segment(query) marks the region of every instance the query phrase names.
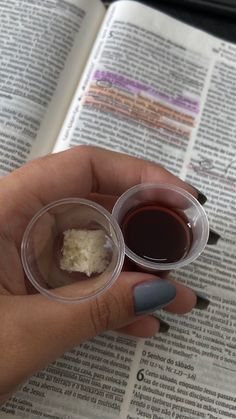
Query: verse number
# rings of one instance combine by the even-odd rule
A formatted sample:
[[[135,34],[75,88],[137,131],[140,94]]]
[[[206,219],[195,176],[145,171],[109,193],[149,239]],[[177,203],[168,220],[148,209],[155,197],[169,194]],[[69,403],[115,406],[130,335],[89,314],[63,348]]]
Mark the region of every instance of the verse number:
[[[137,373],[136,377],[138,381],[143,381],[144,379],[144,372],[143,374],[144,369],[140,369]]]

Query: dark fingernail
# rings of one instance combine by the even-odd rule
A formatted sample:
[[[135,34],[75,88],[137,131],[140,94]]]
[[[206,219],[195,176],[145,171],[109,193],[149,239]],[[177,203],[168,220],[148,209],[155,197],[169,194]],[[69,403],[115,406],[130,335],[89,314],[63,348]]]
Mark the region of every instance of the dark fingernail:
[[[160,318],[159,320],[160,326],[158,334],[159,333],[167,333],[170,327],[170,325],[162,320]]]
[[[154,312],[157,308],[158,309],[162,308],[170,303],[176,296],[176,290],[175,286],[171,283],[167,281],[159,279],[154,279],[142,283],[135,286],[134,291],[134,309],[136,314],[140,315]]]
[[[156,314],[152,315],[152,317],[156,317],[154,318],[158,320],[160,325],[158,333],[167,333],[170,327],[170,325],[166,322],[162,320],[157,316],[155,315]]]
[[[207,295],[197,292],[196,295],[197,299],[196,304],[194,308],[197,309],[202,310],[206,310],[208,307],[210,303],[209,299],[205,296]]]
[[[206,203],[207,199],[207,198],[202,192],[195,188],[198,194],[197,199],[200,204],[203,205]]]
[[[194,186],[190,184],[189,184],[192,188],[196,190],[197,194],[198,194],[197,199],[200,204],[203,205],[206,203],[207,199],[207,197],[198,189]]]
[[[214,231],[215,230],[210,229],[209,236],[207,243],[209,245],[213,245],[217,244],[218,240],[222,237],[219,234]]]
[[[167,333],[170,327],[170,325],[162,320],[159,319],[160,324],[159,333]]]

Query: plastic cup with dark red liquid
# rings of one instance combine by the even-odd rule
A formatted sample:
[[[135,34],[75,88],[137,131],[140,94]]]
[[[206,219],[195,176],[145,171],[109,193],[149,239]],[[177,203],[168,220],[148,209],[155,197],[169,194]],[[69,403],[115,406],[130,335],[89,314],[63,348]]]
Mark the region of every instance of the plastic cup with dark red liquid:
[[[118,200],[113,209],[113,215],[116,219],[122,231],[125,243],[125,253],[129,260],[142,270],[150,272],[166,271],[182,267],[194,261],[203,251],[207,242],[209,234],[209,224],[205,211],[199,202],[188,192],[174,185],[166,184],[141,184],[133,187],[125,192]]]

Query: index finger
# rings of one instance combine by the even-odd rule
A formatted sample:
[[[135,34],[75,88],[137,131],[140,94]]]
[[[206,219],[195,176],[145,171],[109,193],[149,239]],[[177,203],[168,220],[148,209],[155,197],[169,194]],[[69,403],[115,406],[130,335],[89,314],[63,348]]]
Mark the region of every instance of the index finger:
[[[26,190],[37,196],[44,205],[55,200],[68,197],[85,197],[92,192],[110,195],[119,195],[129,188],[137,184],[146,182],[169,183],[176,185],[185,189],[195,196],[198,194],[195,189],[162,167],[154,163],[127,155],[90,146],[78,146],[66,151],[35,160],[9,175],[15,178],[15,188],[24,187],[24,191]]]

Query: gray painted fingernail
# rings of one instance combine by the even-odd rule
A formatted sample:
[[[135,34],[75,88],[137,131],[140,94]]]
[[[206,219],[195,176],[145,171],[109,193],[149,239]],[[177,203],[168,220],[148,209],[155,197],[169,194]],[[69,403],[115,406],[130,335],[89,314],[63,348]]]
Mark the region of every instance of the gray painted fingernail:
[[[134,309],[136,314],[140,315],[154,312],[157,308],[158,309],[162,308],[170,303],[176,296],[176,287],[171,283],[165,280],[157,279],[153,279],[139,284],[134,287]]]

